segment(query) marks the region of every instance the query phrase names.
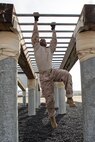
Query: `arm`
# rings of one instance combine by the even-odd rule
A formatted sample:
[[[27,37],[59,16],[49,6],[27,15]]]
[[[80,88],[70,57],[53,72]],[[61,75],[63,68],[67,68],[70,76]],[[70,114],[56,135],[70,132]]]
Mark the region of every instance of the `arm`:
[[[50,46],[52,54],[54,51],[55,51],[57,43],[57,37],[56,37],[55,24],[57,23],[53,22],[51,24],[52,36],[52,40],[50,42]]]
[[[39,43],[39,35],[37,22],[39,17],[38,13],[34,13],[34,17],[35,21],[33,31],[32,37],[32,41],[33,47],[34,45]]]

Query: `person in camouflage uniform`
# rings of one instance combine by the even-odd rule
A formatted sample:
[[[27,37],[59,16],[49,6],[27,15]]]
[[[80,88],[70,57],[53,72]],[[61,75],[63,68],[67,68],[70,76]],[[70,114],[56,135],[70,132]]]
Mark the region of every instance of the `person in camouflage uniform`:
[[[35,12],[37,13],[34,13],[34,19],[35,21],[33,30],[32,39],[32,45],[33,43],[35,57],[39,72],[40,76],[41,87],[42,89],[42,93],[46,100],[46,104],[48,112],[49,117],[51,122],[52,127],[55,128],[57,127],[57,125],[55,117],[55,108],[54,103],[55,105],[54,99],[54,95],[53,97],[54,91],[54,82],[63,82],[65,85],[66,92],[67,102],[68,103],[70,107],[75,107],[75,104],[72,98],[73,97],[72,82],[72,77],[68,71],[67,70],[59,69],[52,69],[52,57],[55,50],[56,49],[57,41],[55,27],[56,22],[52,22],[50,26],[51,26],[52,34],[52,38],[50,42],[50,46],[47,47],[47,44],[45,39],[43,39],[39,40],[39,35],[37,22],[39,18],[39,13]]]

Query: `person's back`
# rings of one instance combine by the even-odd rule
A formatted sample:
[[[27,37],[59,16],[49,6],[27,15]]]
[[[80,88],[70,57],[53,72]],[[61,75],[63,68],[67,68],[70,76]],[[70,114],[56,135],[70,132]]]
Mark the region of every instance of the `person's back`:
[[[38,31],[37,20],[35,20],[33,32],[32,39],[32,43],[34,48],[34,52],[36,60],[37,65],[39,70],[39,72],[46,71],[50,69],[52,69],[52,57],[54,50],[55,52],[57,42],[56,33],[54,28],[52,28],[52,41],[51,39],[50,44],[47,48],[46,44],[47,46],[45,39],[43,39],[39,40],[39,35]],[[55,23],[53,22],[51,25],[51,27],[55,27]],[[38,13],[37,13],[34,15],[38,15]]]
[[[40,45],[36,45],[36,47],[34,49],[35,54],[34,52],[36,60],[36,61],[39,71],[39,72],[46,71],[52,68],[52,54],[50,50],[50,48],[46,48]],[[36,49],[38,50],[35,50],[37,46],[40,46]]]

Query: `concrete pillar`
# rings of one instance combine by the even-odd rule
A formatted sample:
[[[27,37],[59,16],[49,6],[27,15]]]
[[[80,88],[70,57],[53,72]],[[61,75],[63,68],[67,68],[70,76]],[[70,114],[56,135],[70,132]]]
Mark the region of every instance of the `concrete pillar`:
[[[28,80],[28,114],[29,116],[36,115],[36,101],[35,88],[35,79],[30,79],[32,80]]]
[[[39,107],[41,102],[40,99],[40,90],[38,88],[38,105]]]
[[[36,108],[39,108],[40,104],[40,91],[37,90],[36,95]]]
[[[79,59],[80,59],[81,74],[82,90],[82,96],[83,114],[83,130],[84,142],[94,142],[95,140],[95,31],[86,31],[88,32],[83,32],[78,34],[76,40],[76,47]]]
[[[59,108],[59,100],[58,87],[57,82],[55,82],[54,89],[54,94],[55,104],[55,108]]]
[[[58,82],[58,89],[59,101],[59,105],[58,114],[66,114],[66,108],[65,97],[66,93],[65,88],[63,82]]]
[[[23,93],[23,106],[26,106],[26,91],[22,91]]]
[[[16,54],[19,54],[19,41],[18,36],[11,32],[0,32],[0,142],[18,142],[18,115],[17,98],[17,63],[16,59],[18,58]]]
[[[17,68],[16,66],[17,64],[15,60],[16,59],[8,58],[6,59],[5,59],[1,61],[0,62],[0,142],[18,142],[18,119],[17,102],[17,83],[16,79],[17,75]]]
[[[39,100],[40,94],[38,92],[38,79],[36,79],[36,91],[35,89],[36,93],[36,107],[38,110],[39,106]]]

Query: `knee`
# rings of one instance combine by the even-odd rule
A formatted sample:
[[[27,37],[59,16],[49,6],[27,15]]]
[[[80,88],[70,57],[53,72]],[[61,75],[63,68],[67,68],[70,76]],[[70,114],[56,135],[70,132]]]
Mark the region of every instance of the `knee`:
[[[65,74],[65,76],[67,79],[68,80],[72,80],[72,75],[66,70],[64,70]]]
[[[70,73],[66,70],[64,70],[66,75],[72,77]]]

